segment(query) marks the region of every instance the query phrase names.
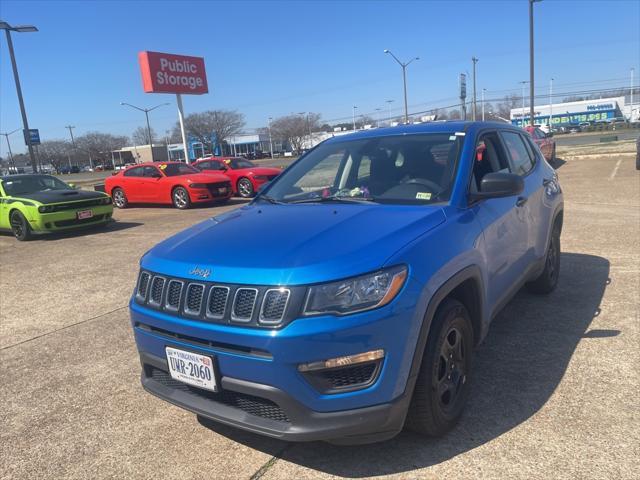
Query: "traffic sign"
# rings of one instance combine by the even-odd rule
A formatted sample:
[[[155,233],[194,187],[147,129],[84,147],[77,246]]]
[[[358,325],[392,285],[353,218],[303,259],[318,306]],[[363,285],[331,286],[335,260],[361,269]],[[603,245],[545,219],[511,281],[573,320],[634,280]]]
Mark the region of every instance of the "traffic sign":
[[[24,137],[26,146],[30,144],[29,143],[32,145],[39,145],[41,144],[39,134],[39,130],[37,129],[30,129],[27,131],[28,130],[23,130]]]

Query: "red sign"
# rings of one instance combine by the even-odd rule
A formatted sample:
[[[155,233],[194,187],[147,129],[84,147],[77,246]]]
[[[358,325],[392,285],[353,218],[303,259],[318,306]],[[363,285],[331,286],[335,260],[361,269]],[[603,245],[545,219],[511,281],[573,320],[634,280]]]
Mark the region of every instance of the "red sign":
[[[208,92],[204,58],[145,51],[139,53],[139,60],[143,83],[143,88],[146,93],[203,94]]]

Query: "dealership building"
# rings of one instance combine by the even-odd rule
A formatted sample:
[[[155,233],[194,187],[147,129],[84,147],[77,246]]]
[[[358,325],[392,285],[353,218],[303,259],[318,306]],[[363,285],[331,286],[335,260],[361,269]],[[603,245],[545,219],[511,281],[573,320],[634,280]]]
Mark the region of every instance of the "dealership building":
[[[606,98],[594,100],[589,100],[543,105],[536,105],[534,109],[534,123],[539,125],[548,124],[551,115],[553,127],[558,127],[578,124],[584,122],[598,122],[607,121],[617,117],[629,117],[628,109],[625,105],[625,96]],[[510,115],[511,123],[518,126],[527,126],[530,122],[530,114],[529,107],[511,109]]]

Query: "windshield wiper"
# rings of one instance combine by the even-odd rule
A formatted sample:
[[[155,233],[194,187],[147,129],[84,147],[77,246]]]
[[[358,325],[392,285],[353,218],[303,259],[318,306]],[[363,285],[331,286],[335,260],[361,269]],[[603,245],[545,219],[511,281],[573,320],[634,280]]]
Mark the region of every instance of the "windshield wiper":
[[[318,203],[334,201],[334,202],[351,203],[364,203],[375,202],[375,199],[371,197],[349,197],[331,196],[326,197],[315,197],[302,199],[298,200],[294,200],[286,203],[294,204],[309,203]]]
[[[266,201],[272,204],[280,204],[280,205],[288,203],[289,202],[283,202],[276,199],[267,195],[259,195],[256,199],[256,200],[260,200],[261,199]]]

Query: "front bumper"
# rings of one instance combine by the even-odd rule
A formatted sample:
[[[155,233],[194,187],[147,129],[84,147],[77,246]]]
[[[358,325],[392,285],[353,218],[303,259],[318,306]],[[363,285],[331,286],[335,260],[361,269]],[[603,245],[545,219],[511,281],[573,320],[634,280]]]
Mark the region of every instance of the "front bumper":
[[[221,393],[208,392],[182,384],[169,377],[166,359],[141,352],[142,373],[141,378],[144,389],[157,397],[209,419],[256,433],[288,441],[307,441],[330,440],[336,443],[349,444],[377,442],[393,437],[402,429],[408,404],[408,397],[403,396],[392,402],[363,408],[333,412],[316,412],[306,407],[280,389],[266,385],[224,376],[220,380]]]
[[[215,323],[178,317],[131,302],[130,307],[132,325],[142,364],[142,383],[145,389],[161,398],[208,418],[266,435],[289,440],[334,440],[340,437],[349,437],[348,443],[376,441],[391,437],[402,428],[407,405],[405,394],[423,314],[417,314],[415,301],[419,296],[421,285],[410,277],[400,293],[390,304],[378,309],[342,317],[324,316],[296,319],[279,330]],[[323,391],[298,369],[298,365],[349,355],[354,355],[378,349],[384,350],[385,356],[373,381],[356,389],[340,391]],[[165,357],[165,347],[183,349],[214,357],[222,396],[186,386],[170,378]],[[228,395],[252,396],[238,400],[229,400]],[[256,405],[247,410],[242,405]]]
[[[28,220],[31,227],[35,232],[48,232],[69,230],[103,224],[112,221],[113,205],[109,204],[85,208],[75,209],[71,209],[53,213],[36,213]],[[83,210],[92,210],[93,216],[87,219],[78,220],[77,216],[77,212]]]

